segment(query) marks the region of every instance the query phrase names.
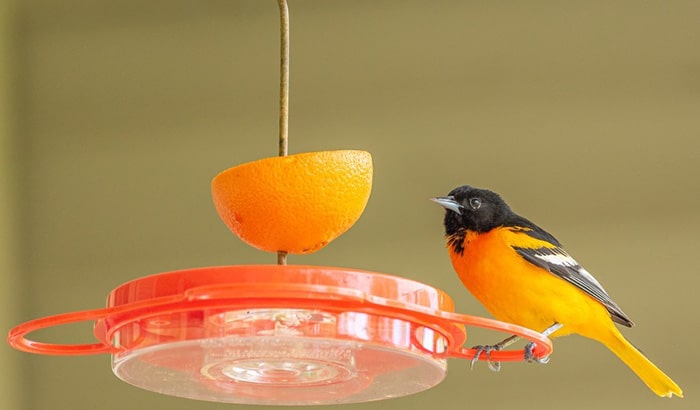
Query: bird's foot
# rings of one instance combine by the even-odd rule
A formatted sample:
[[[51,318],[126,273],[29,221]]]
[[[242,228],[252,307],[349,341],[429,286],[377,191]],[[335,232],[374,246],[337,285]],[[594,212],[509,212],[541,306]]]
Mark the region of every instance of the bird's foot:
[[[470,363],[470,369],[473,369],[474,365],[480,358],[483,353],[486,358],[487,363],[490,370],[497,372],[501,370],[501,362],[496,362],[491,360],[491,351],[498,351],[502,349],[502,346],[498,344],[494,345],[480,345],[472,347],[476,352]]]
[[[533,353],[536,346],[535,342],[530,342],[525,346],[524,351],[524,360],[530,363],[534,362],[540,364],[544,364],[548,363],[550,359],[549,356],[544,357],[540,358],[535,357],[534,353]],[[555,321],[553,324],[542,332],[542,335],[547,337],[563,327],[564,325]]]
[[[492,361],[490,355],[492,351],[499,351],[504,349],[517,341],[521,338],[517,335],[513,335],[505,339],[500,342],[493,345],[482,345],[474,346],[473,349],[476,349],[476,352],[470,363],[470,368],[473,368],[474,364],[478,361],[482,353],[483,353],[487,360],[488,365],[490,370],[496,372],[500,371],[501,367],[501,363],[499,362]]]
[[[533,354],[536,344],[531,342],[525,346],[524,351],[524,360],[529,363],[547,364],[551,358],[548,356],[540,358],[535,357],[534,352]]]

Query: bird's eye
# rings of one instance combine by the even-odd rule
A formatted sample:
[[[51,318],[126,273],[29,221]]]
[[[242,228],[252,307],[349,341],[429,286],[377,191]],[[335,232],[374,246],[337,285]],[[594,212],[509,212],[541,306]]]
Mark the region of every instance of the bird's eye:
[[[479,208],[482,204],[482,203],[481,199],[477,197],[474,197],[469,199],[469,204],[471,208],[475,210]]]

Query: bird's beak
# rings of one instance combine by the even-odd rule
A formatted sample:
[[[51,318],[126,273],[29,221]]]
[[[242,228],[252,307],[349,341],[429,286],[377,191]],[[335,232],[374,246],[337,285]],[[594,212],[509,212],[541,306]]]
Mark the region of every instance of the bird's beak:
[[[447,210],[452,211],[458,214],[462,214],[461,210],[463,206],[456,201],[453,196],[447,196],[443,197],[435,197],[430,199],[435,202]]]

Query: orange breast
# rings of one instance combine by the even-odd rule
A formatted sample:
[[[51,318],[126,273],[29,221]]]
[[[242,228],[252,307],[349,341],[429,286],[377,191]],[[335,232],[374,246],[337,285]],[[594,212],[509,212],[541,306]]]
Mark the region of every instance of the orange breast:
[[[597,330],[589,329],[592,321],[599,320],[610,322],[609,316],[604,306],[576,287],[555,275],[528,262],[515,252],[510,244],[516,244],[521,247],[530,247],[553,246],[522,233],[514,232],[507,228],[497,228],[485,234],[470,233],[466,236],[463,255],[450,252],[453,265],[464,285],[488,310],[497,319],[527,327],[537,331],[542,331],[556,322],[566,325],[554,335],[560,336],[574,332],[585,335]]]

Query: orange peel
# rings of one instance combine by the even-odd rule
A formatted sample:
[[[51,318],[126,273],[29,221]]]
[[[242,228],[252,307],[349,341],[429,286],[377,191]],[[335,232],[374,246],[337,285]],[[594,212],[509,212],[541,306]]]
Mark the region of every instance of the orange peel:
[[[362,214],[371,193],[373,168],[371,156],[367,151],[353,150],[337,150],[302,153],[286,156],[267,158],[235,166],[220,173],[212,181],[212,195],[214,204],[219,215],[228,228],[248,244],[263,251],[297,254],[312,253],[322,248],[350,228]]]

